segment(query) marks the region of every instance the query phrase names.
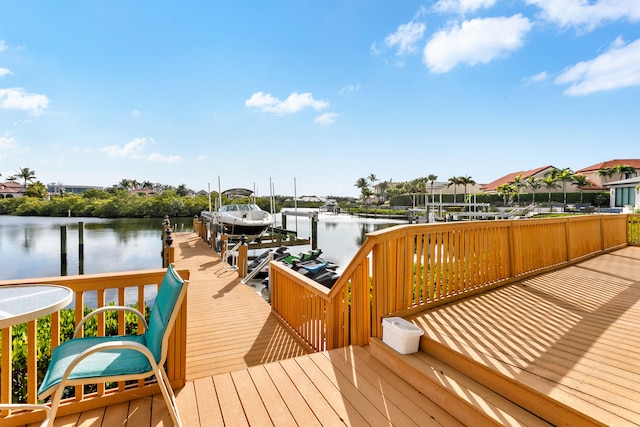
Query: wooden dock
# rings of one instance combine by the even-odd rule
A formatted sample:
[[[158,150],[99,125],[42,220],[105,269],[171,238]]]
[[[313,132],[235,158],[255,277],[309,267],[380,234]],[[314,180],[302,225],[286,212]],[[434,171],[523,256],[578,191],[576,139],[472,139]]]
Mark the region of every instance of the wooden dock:
[[[257,293],[239,280],[195,234],[174,234],[177,266],[191,270],[191,285],[188,297],[187,384],[176,393],[184,426],[253,425],[338,425],[455,426],[640,425],[640,259],[640,247],[630,247],[409,317],[425,330],[419,353],[412,355],[399,355],[377,340],[365,348],[356,346],[307,355],[307,348],[288,332]],[[159,395],[59,418],[55,426],[170,426],[169,413]]]

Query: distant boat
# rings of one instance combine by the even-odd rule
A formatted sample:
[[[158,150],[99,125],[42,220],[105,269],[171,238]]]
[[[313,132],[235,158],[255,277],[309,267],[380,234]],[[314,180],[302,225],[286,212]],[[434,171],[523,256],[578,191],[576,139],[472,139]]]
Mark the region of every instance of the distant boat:
[[[225,205],[220,206],[217,211],[203,211],[202,216],[213,224],[218,226],[218,232],[227,234],[230,240],[239,240],[243,234],[249,243],[265,232],[268,227],[273,225],[273,217],[269,212],[262,210],[256,203],[230,203]],[[235,188],[224,191],[221,195],[227,197],[232,200],[238,197],[249,197],[254,193],[250,189]]]
[[[323,205],[320,209],[321,211],[337,213],[340,211],[340,207],[336,200],[332,199],[328,199]]]

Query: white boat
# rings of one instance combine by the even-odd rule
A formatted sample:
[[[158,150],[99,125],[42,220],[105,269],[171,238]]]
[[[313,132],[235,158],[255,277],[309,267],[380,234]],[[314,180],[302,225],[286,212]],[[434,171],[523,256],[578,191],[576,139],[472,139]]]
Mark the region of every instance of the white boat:
[[[249,243],[259,236],[269,227],[273,225],[273,217],[269,212],[262,210],[256,203],[229,203],[219,207],[218,211],[203,211],[202,216],[218,227],[218,232],[227,234],[231,240],[239,240],[243,234]],[[253,193],[251,190],[239,188],[227,190],[221,194],[232,199],[234,197],[250,197]]]

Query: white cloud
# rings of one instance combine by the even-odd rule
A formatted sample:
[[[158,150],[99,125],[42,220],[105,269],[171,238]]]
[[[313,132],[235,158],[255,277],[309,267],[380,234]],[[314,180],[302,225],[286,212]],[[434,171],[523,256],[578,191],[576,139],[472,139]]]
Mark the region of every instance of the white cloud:
[[[182,160],[181,156],[170,155],[166,155],[154,152],[155,153],[145,154],[145,150],[149,144],[153,145],[155,142],[153,139],[144,137],[139,137],[133,139],[124,145],[123,146],[113,145],[103,147],[97,150],[104,153],[109,157],[114,158],[121,158],[140,159],[155,163],[174,163]],[[91,152],[93,150],[84,150],[87,152]]]
[[[484,8],[490,8],[495,4],[496,0],[439,0],[434,6],[434,10],[442,12],[465,13],[474,12],[479,9]]]
[[[263,112],[271,112],[279,115],[296,113],[305,108],[309,107],[318,111],[329,107],[329,102],[314,99],[311,93],[301,93],[293,92],[283,101],[270,94],[266,94],[261,91],[253,94],[249,99],[245,101],[245,106],[257,108]]]
[[[16,147],[15,138],[11,136],[7,133],[6,132],[4,136],[0,136],[0,149],[4,150]]]
[[[10,136],[7,132],[5,135],[0,137],[0,159],[3,159],[7,157],[10,151],[12,151],[17,148],[17,145],[14,137]]]
[[[549,79],[549,74],[545,71],[544,71],[531,76],[530,76],[523,78],[523,82],[526,86],[527,85],[535,83],[541,83]]]
[[[8,47],[5,42],[4,40],[0,40],[0,52],[1,52],[7,49]]]
[[[209,160],[210,156],[209,155],[201,154],[197,156],[196,160],[197,162],[201,162]]]
[[[592,29],[608,21],[614,21],[623,19],[627,19],[632,22],[640,20],[640,1],[633,0],[527,0],[527,4],[534,5],[542,9],[541,16],[545,19],[554,22],[563,27],[570,26],[577,26]]]
[[[564,93],[568,95],[585,95],[599,91],[612,90],[627,87],[640,86],[640,39],[626,45],[622,39],[618,38],[606,52],[591,60],[578,63],[565,70],[555,81],[558,84],[572,84]]]
[[[100,148],[99,151],[106,153],[108,157],[140,157],[142,152],[147,144],[147,138],[139,137],[140,138],[135,138],[127,143],[123,146],[113,145]]]
[[[28,111],[36,115],[40,114],[41,110],[47,108],[49,100],[45,95],[37,94],[32,94],[25,92],[23,88],[10,88],[6,89],[0,89],[0,108],[9,109],[16,109]]]
[[[405,55],[410,54],[416,51],[416,45],[422,38],[426,27],[424,23],[421,23],[412,21],[406,24],[399,25],[395,32],[387,36],[384,41],[385,45],[389,48],[397,48],[396,55]]]
[[[131,112],[131,115],[135,117],[140,116],[141,112],[139,110],[135,109]]]
[[[175,163],[180,161],[183,159],[179,156],[174,156],[176,155],[168,156],[157,153],[152,153],[147,156],[144,158],[150,162],[155,163]]]
[[[360,88],[360,84],[356,84],[358,85],[348,85],[342,88],[339,92],[340,95],[348,94],[354,92],[358,91]]]
[[[335,123],[335,120],[338,115],[337,113],[329,112],[320,115],[315,118],[314,121],[319,124],[324,125],[329,125]]]
[[[5,77],[3,76],[8,75],[12,74],[10,70],[6,68],[0,68],[0,77]]]
[[[434,34],[424,48],[424,61],[431,73],[444,73],[463,63],[473,66],[482,63],[487,63],[495,59],[506,56],[508,52],[516,50],[522,47],[524,37],[532,27],[530,20],[518,14],[511,17],[500,17],[468,20],[447,30],[440,31]]]

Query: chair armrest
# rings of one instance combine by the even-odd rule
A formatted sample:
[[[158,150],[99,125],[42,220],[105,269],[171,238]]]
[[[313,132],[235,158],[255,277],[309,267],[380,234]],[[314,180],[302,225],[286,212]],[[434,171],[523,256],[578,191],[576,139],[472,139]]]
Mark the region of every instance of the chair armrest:
[[[138,318],[142,320],[145,332],[148,328],[148,325],[142,313],[136,309],[132,307],[126,306],[105,306],[96,309],[84,316],[81,320],[76,327],[73,338],[76,338],[82,328],[87,321],[94,316],[103,312],[110,311],[122,311],[129,312],[135,314]]]

